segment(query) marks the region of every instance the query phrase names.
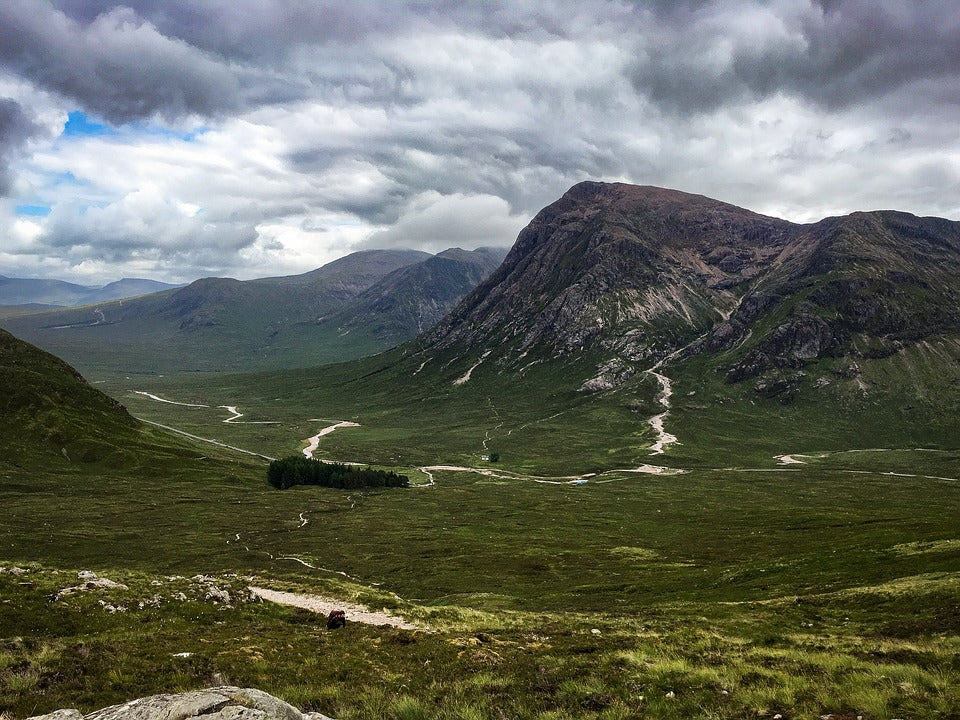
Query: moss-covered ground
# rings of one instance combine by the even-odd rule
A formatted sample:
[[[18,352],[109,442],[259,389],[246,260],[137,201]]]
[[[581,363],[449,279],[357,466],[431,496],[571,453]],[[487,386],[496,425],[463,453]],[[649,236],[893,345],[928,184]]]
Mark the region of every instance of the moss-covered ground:
[[[808,369],[809,382],[791,403],[758,396],[693,363],[663,370],[674,379],[674,407],[666,427],[681,438],[665,455],[649,456],[657,382],[642,374],[615,392],[589,395],[564,390],[583,380],[584,366],[536,365],[525,371],[525,393],[482,364],[468,383],[453,385],[463,369],[430,369],[430,383],[403,384],[396,377],[420,367],[383,356],[349,366],[257,376],[93,377],[136,416],[271,457],[294,454],[321,428],[343,419],[360,423],[322,437],[318,456],[396,468],[421,487],[346,492],[309,486],[279,492],[266,485],[264,459],[145,427],[129,431],[126,451],[87,458],[20,454],[0,460],[0,564],[29,569],[25,574],[0,573],[0,712],[14,719],[68,705],[86,710],[145,694],[226,682],[260,687],[300,706],[340,718],[732,718],[775,717],[952,718],[960,716],[960,454],[950,438],[952,392],[936,393],[936,385],[956,381],[921,348],[891,364],[863,364],[860,382],[834,373],[829,364]],[[211,575],[239,599],[249,581],[279,589],[331,594],[397,612],[432,629],[428,632],[358,626],[330,633],[315,615],[265,603],[216,603],[190,591],[195,574]],[[130,586],[50,599],[88,569]],[[670,476],[623,472],[646,462],[684,471]],[[466,465],[494,474],[418,468],[429,465]],[[245,420],[273,424],[223,423],[231,414],[223,406],[236,406]],[[791,453],[804,464],[781,465],[774,455]],[[577,485],[566,476],[603,472]],[[200,408],[157,402],[144,392]],[[901,386],[909,364],[916,386]],[[812,387],[821,374],[831,384]]]

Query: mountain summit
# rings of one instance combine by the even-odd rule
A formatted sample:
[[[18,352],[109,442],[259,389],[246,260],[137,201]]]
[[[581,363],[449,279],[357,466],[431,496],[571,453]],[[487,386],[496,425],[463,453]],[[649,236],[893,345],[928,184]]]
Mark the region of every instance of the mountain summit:
[[[722,371],[731,383],[828,357],[882,356],[935,333],[960,331],[960,294],[956,280],[960,267],[960,223],[890,211],[859,213],[802,226],[701,196],[661,188],[583,181],[540,212],[522,232],[501,267],[424,338],[424,350],[467,356],[508,369],[550,359],[584,357],[596,363],[597,376],[584,382],[584,390],[606,389],[684,348],[688,354],[724,354]]]
[[[502,266],[430,334],[430,341],[445,346],[468,338],[502,347],[501,355],[517,360],[535,348],[555,357],[599,349],[640,361],[688,342],[725,318],[738,302],[738,290],[779,261],[795,231],[791,224],[700,196],[652,187],[583,182],[540,212],[520,234]]]

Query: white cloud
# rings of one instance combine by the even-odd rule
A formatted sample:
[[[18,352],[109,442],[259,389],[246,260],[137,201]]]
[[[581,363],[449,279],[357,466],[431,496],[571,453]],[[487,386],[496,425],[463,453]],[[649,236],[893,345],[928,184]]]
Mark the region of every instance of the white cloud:
[[[53,1],[36,10],[36,3],[14,0],[0,11],[0,39],[11,39],[0,55],[0,95],[16,103],[18,121],[32,120],[33,134],[18,133],[0,153],[13,202],[0,203],[2,270],[107,280],[134,273],[180,281],[207,274],[245,276],[304,272],[356,248],[387,244],[431,249],[509,243],[529,218],[579,180],[604,179],[659,185],[700,193],[796,221],[879,206],[957,218],[960,165],[960,30],[940,4],[736,0],[729,3],[628,2],[609,0],[485,3],[482,12],[467,4],[444,4],[427,13],[422,3],[214,2],[127,0],[121,9],[92,0]],[[116,121],[110,136],[58,137],[69,111],[78,109]],[[49,205],[49,217],[20,217],[16,204]]]
[[[363,247],[406,247],[435,253],[453,247],[469,249],[485,246],[499,246],[510,245],[528,220],[525,216],[511,215],[509,205],[501,198],[489,195],[469,195],[457,194],[444,196],[431,190],[414,198],[391,227],[374,233],[363,243]]]

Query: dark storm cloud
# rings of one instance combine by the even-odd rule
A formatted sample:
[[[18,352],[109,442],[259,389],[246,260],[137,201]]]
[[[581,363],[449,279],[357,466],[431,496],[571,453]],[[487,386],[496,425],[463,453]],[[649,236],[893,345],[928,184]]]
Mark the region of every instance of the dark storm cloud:
[[[69,110],[80,109],[123,127],[101,140],[73,137],[48,145],[33,166],[11,149],[5,163],[45,191],[53,210],[48,218],[21,219],[16,245],[120,263],[124,258],[167,257],[238,268],[252,259],[291,265],[317,255],[376,241],[437,248],[449,235],[467,244],[509,244],[516,225],[584,178],[633,181],[704,193],[762,211],[802,219],[909,198],[922,213],[954,213],[960,119],[960,21],[951,4],[849,0],[489,0],[481,4],[452,0],[122,0],[0,0],[0,92],[16,99],[22,111],[8,127],[35,115],[54,134]],[[168,137],[143,130],[167,130],[158,117],[180,121]],[[28,147],[12,130],[5,147]],[[56,181],[65,174],[79,179],[75,187]],[[444,228],[467,222],[461,234]]]
[[[40,129],[32,119],[23,109],[20,104],[9,98],[0,98],[0,197],[8,194],[12,184],[12,176],[8,164],[11,158],[19,152],[24,142],[32,136],[38,133]]]
[[[683,112],[710,112],[722,106],[782,93],[796,96],[828,109],[839,109],[879,97],[898,95],[908,102],[960,102],[960,86],[954,81],[960,72],[960,20],[954,2],[909,3],[869,0],[837,0],[803,5],[796,3],[686,3],[653,19],[657,24],[656,40],[645,36],[632,75],[635,88],[668,109]]]
[[[331,44],[355,44],[377,34],[402,32],[416,17],[400,3],[389,0],[369,0],[365,2],[348,2],[325,0],[203,0],[126,0],[122,4],[167,37],[180,39],[191,46],[226,60],[264,67],[280,68],[299,47]],[[57,0],[56,5],[66,15],[84,25],[93,22],[104,12],[105,3],[99,0]]]
[[[402,89],[410,68],[385,65],[378,56],[378,38],[405,36],[428,43],[432,33],[453,30],[494,38],[575,38],[589,32],[617,31],[637,52],[629,72],[635,90],[667,110],[708,112],[722,106],[781,92],[798,95],[831,109],[927,81],[943,81],[960,73],[960,26],[952,3],[905,4],[899,1],[843,0],[812,2],[705,2],[694,0],[551,2],[372,2],[354,3],[306,0],[132,0],[113,8],[99,0],[61,0],[52,6],[29,0],[14,0],[0,6],[0,63],[46,87],[75,98],[105,117],[120,122],[159,113],[172,117],[193,113],[209,116],[254,105],[296,101],[312,94],[338,91],[355,100],[377,103],[410,101]],[[297,53],[306,47],[316,61],[313,68],[294,67]],[[946,99],[960,101],[955,82]],[[346,55],[352,67],[338,67],[337,58]]]
[[[172,118],[191,114],[214,115],[240,107],[239,84],[234,72],[185,42],[164,36],[129,9],[117,8],[98,16],[89,23],[77,23],[49,5],[28,0],[13,0],[0,4],[0,66],[47,89],[72,99],[84,108],[117,123],[144,118],[157,114]]]

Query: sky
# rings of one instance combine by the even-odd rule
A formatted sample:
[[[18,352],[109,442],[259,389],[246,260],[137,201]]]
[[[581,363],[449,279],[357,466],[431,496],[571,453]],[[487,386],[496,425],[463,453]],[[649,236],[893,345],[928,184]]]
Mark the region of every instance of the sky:
[[[956,0],[541,0],[413,0],[126,0],[0,0],[0,276],[56,278],[90,284],[135,276],[179,283],[210,275],[246,278],[305,272],[350,252],[381,247],[407,247],[436,252],[449,247],[508,246],[536,212],[582,180],[626,181],[698,193],[801,223],[858,210],[891,209],[960,220],[960,3]]]

